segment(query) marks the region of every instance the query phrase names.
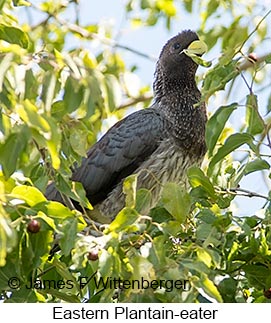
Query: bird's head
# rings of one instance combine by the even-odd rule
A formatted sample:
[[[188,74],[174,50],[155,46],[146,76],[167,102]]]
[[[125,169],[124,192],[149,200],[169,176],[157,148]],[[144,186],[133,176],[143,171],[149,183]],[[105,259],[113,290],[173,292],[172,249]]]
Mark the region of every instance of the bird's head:
[[[198,35],[194,32],[190,30],[185,30],[169,40],[164,46],[157,62],[153,86],[155,100],[158,100],[165,95],[169,93],[176,92],[180,93],[182,89],[196,87],[195,79],[195,75],[198,65],[197,61],[202,60],[199,56],[200,56],[206,52],[207,48],[206,44],[202,41],[200,41]]]
[[[200,41],[198,35],[194,32],[190,30],[185,30],[169,40],[164,46],[162,50],[157,64],[157,68],[159,68],[163,74],[166,74],[169,78],[173,77],[179,79],[177,78],[182,77],[187,78],[188,75],[194,76],[198,65],[191,57],[190,53],[195,56],[200,56],[206,52],[207,48],[206,44],[202,41]]]

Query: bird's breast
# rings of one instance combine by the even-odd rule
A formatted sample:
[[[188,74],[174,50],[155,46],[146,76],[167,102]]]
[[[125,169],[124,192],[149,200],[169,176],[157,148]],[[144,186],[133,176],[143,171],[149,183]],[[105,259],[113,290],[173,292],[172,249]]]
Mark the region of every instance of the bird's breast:
[[[197,156],[189,154],[189,153],[176,144],[174,140],[170,139],[163,140],[154,153],[142,164],[138,170],[138,185],[139,185],[148,189],[153,189],[154,186],[159,186],[167,182],[186,183],[186,173],[187,169],[193,165],[199,165],[202,161],[202,156]]]
[[[190,154],[178,145],[176,143],[172,138],[161,141],[161,142],[157,149],[150,155],[148,159],[143,162],[135,171],[137,175],[137,190],[143,188],[147,189],[151,192],[152,200],[151,198],[150,208],[154,207],[159,200],[165,183],[172,182],[182,185],[187,188],[188,181],[187,180],[187,172],[188,168],[194,165],[200,165],[203,159],[202,155],[198,156],[194,154]],[[116,215],[125,205],[125,197],[122,188],[123,183],[121,181],[109,195],[108,198],[103,201],[99,207],[101,213],[112,220]]]

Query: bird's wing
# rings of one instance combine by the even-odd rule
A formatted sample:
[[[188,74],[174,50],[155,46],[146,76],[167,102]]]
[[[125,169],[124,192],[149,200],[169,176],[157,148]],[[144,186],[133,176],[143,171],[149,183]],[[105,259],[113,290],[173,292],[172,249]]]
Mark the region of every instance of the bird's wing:
[[[158,146],[164,134],[164,121],[159,113],[156,109],[150,108],[148,109],[139,111],[132,114],[115,124],[88,152],[87,158],[83,159],[81,166],[76,169],[72,176],[72,180],[77,181],[82,183],[87,193],[88,198],[93,205],[104,199],[114,186],[118,183],[125,177],[131,174],[147,157],[151,155]]]

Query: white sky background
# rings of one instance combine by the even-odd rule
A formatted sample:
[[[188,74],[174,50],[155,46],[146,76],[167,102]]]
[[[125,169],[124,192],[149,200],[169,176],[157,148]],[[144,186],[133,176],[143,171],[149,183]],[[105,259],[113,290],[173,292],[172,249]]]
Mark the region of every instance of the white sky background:
[[[114,35],[118,36],[117,41],[121,44],[135,49],[157,58],[162,47],[167,40],[184,29],[192,29],[197,30],[200,25],[200,20],[199,15],[192,16],[186,13],[180,6],[179,15],[177,19],[172,20],[172,27],[170,31],[166,30],[164,20],[160,21],[157,25],[153,27],[132,29],[129,23],[125,18],[125,0],[81,0],[79,12],[80,16],[80,23],[83,25],[100,23],[102,21],[113,26]],[[143,85],[152,83],[155,63],[150,60],[141,57],[128,51],[122,51],[123,56],[128,66],[137,65],[138,69],[136,73],[140,79]],[[244,82],[240,81],[236,82],[229,102],[223,102],[223,92],[219,95],[209,101],[208,106],[209,113],[214,111],[217,107],[237,101],[243,101],[248,93],[248,89],[244,87]],[[265,200],[256,198],[238,197],[236,203],[239,209],[238,214],[243,215],[252,215],[263,206]],[[260,174],[249,174],[241,183],[241,187],[253,191],[266,195],[268,194],[268,189]],[[238,108],[238,112],[234,114],[230,120],[231,124],[239,128],[244,119],[242,113]],[[259,100],[260,110],[266,112],[267,95],[270,94],[270,89],[261,93]],[[270,29],[269,32],[269,40],[260,48],[259,46],[257,54],[261,55],[271,51],[271,46]],[[214,65],[219,57],[219,52],[214,48],[203,57],[207,60],[214,60]],[[18,9],[19,12],[20,22],[28,21],[29,15],[26,15],[26,9]],[[30,16],[34,23],[43,18],[33,11]],[[259,0],[258,4],[267,5],[266,8],[271,7],[271,0]],[[72,11],[70,16],[65,15],[65,19],[73,21],[74,17],[74,11]],[[265,82],[271,89],[271,72]],[[204,68],[199,68],[198,73],[200,75],[206,71]],[[269,16],[267,20],[267,26],[271,26],[271,17]],[[35,4],[40,4],[39,0],[29,1]],[[264,151],[270,155],[271,152],[269,148]],[[225,17],[224,24],[228,17],[225,13]],[[263,10],[258,16],[265,14]],[[86,47],[86,41],[82,44]]]

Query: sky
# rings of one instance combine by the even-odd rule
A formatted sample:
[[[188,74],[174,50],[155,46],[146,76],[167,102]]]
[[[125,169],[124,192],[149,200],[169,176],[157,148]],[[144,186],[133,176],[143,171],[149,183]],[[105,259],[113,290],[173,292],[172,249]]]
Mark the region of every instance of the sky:
[[[79,12],[82,25],[87,24],[94,24],[102,21],[106,24],[112,25],[115,34],[118,38],[118,42],[123,45],[139,50],[151,56],[158,57],[160,51],[164,43],[170,38],[179,32],[184,29],[192,29],[197,30],[200,24],[199,13],[197,13],[192,16],[187,14],[181,10],[177,19],[173,21],[171,30],[169,32],[164,26],[164,21],[162,21],[152,28],[136,28],[132,29],[129,23],[125,17],[125,9],[124,4],[127,2],[123,0],[81,0]],[[147,84],[151,85],[155,66],[155,62],[139,56],[128,51],[124,51],[123,56],[128,65],[132,65],[136,64],[139,68],[136,72],[143,85]],[[255,198],[251,199],[245,197],[241,197],[236,200],[240,215],[245,215],[252,214],[264,205],[264,200]],[[260,174],[247,176],[241,183],[241,186],[249,190],[264,194],[267,194],[267,188]],[[219,96],[210,100],[208,104],[208,109],[210,113],[223,103],[221,97]],[[239,86],[235,86],[235,92],[234,90],[231,97],[239,96],[238,100],[242,99],[242,93],[248,94],[242,81]],[[220,54],[215,47],[211,52],[208,53],[203,57],[207,60],[217,59]],[[242,115],[235,114],[230,120],[232,125],[239,125]],[[28,17],[25,10],[20,9],[19,18],[21,22],[25,21]],[[42,18],[36,11],[33,14],[32,19],[37,21]],[[261,102],[266,102],[266,95],[264,94],[259,98],[261,107]],[[72,16],[74,12],[66,13],[65,19],[69,20]],[[201,66],[197,73],[200,75],[206,71]],[[260,53],[266,52],[267,48],[259,48]],[[40,4],[40,0],[35,0],[31,3]],[[271,20],[269,16],[269,25],[271,25]],[[266,3],[271,1],[267,0],[262,1]],[[226,13],[223,17],[227,20]],[[234,101],[232,97],[229,103]]]

